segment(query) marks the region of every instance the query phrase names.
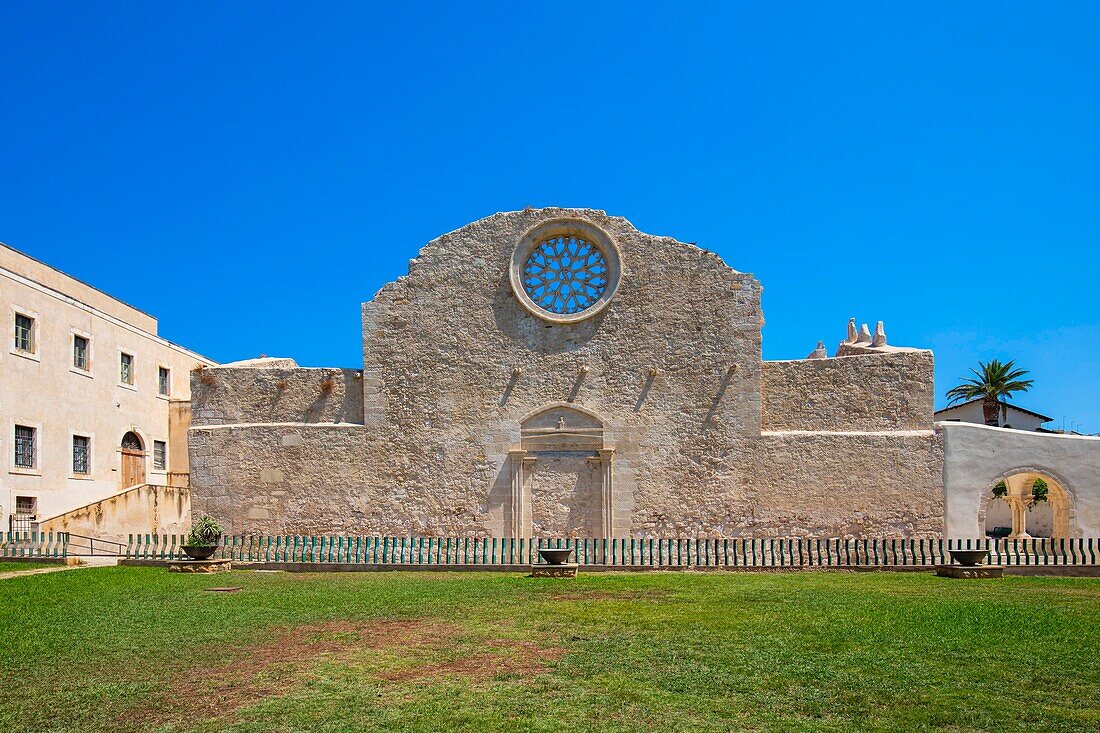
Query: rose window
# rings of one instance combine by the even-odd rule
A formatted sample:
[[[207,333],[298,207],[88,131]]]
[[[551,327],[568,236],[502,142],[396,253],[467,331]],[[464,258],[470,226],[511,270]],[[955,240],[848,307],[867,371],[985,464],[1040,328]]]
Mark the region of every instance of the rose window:
[[[522,276],[523,289],[536,306],[553,314],[568,315],[580,313],[595,305],[600,299],[608,285],[608,262],[603,252],[594,244],[578,236],[560,235],[545,240],[533,248],[524,264]]]

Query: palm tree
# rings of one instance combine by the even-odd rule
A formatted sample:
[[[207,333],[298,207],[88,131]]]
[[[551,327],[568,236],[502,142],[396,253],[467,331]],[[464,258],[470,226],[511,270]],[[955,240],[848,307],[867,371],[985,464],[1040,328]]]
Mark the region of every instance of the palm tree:
[[[979,362],[979,370],[971,370],[974,376],[963,379],[961,384],[948,391],[946,395],[950,400],[949,404],[981,398],[985,425],[997,426],[1002,400],[1011,399],[1013,392],[1025,392],[1034,384],[1032,379],[1020,379],[1029,373],[1025,370],[1016,368],[1013,360],[1002,363],[995,359],[987,363]]]

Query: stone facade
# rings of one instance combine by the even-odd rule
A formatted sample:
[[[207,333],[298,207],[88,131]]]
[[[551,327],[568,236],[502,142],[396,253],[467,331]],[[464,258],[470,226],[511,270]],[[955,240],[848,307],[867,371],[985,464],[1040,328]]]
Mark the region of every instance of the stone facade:
[[[193,508],[213,515],[235,533],[361,533],[502,536],[724,536],[789,535],[928,536],[942,532],[941,448],[932,426],[932,360],[930,352],[853,344],[846,357],[762,363],[760,283],[699,247],[639,232],[625,220],[592,210],[545,209],[496,214],[438,238],[423,248],[405,276],[383,287],[363,308],[363,371],[299,369],[287,360],[264,360],[207,369],[192,376],[193,423],[189,439]],[[560,297],[537,287],[550,280]]]

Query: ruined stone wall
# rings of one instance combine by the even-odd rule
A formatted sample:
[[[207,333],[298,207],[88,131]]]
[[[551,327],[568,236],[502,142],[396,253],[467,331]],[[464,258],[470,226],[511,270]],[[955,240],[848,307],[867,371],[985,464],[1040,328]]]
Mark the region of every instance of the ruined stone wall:
[[[322,370],[225,368],[209,370],[213,384],[192,386],[194,421],[189,442],[194,511],[211,513],[232,532],[506,536],[516,450],[523,449],[532,466],[533,516],[546,518],[537,533],[596,527],[599,502],[591,494],[601,450],[613,456],[614,536],[740,536],[788,534],[895,536],[933,532],[942,502],[932,433],[840,436],[761,435],[762,393],[768,430],[930,428],[931,401],[917,384],[926,368],[930,396],[931,359],[924,356],[830,360],[823,366],[761,365],[759,282],[698,247],[638,232],[627,221],[595,211],[551,209],[495,214],[425,245],[405,276],[387,285],[364,308],[363,376],[341,371],[337,391],[317,404]],[[598,225],[617,242],[623,268],[618,293],[599,314],[575,324],[549,323],[523,308],[511,289],[508,270],[515,245],[533,226],[564,216]],[[566,450],[543,450],[522,429],[555,425],[560,415],[566,432],[580,424],[592,431]],[[815,389],[834,391],[807,409],[802,397]],[[349,406],[361,394],[359,413]]]
[[[312,423],[362,423],[362,379],[359,370],[327,368],[266,368],[210,367],[192,375],[192,424],[197,426],[221,424],[299,422]]]
[[[909,350],[890,353],[873,353],[825,359],[764,362],[762,374],[762,430],[768,431],[849,431],[931,430],[933,418],[933,357],[930,351]]]
[[[423,249],[406,276],[384,287],[363,309],[365,425],[382,431],[393,430],[394,454],[416,458],[397,468],[394,479],[413,493],[460,497],[472,487],[488,501],[487,530],[501,534],[505,499],[509,486],[508,451],[520,446],[519,424],[530,414],[548,405],[567,402],[602,417],[605,446],[615,448],[615,523],[624,533],[631,524],[637,494],[684,481],[702,452],[758,433],[760,408],[760,287],[753,276],[731,270],[718,256],[693,246],[637,232],[626,220],[590,210],[533,210],[493,216],[438,238]],[[538,223],[564,215],[597,224],[619,244],[623,276],[616,296],[598,316],[570,325],[548,323],[523,309],[509,283],[509,264],[517,242]]]

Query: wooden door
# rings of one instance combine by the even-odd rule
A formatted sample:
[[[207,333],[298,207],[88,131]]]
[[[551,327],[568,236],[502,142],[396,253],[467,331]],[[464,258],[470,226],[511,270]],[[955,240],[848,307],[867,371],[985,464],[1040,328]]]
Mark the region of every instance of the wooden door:
[[[121,463],[120,488],[125,489],[136,485],[145,483],[145,458],[144,451],[124,448],[121,451]]]

